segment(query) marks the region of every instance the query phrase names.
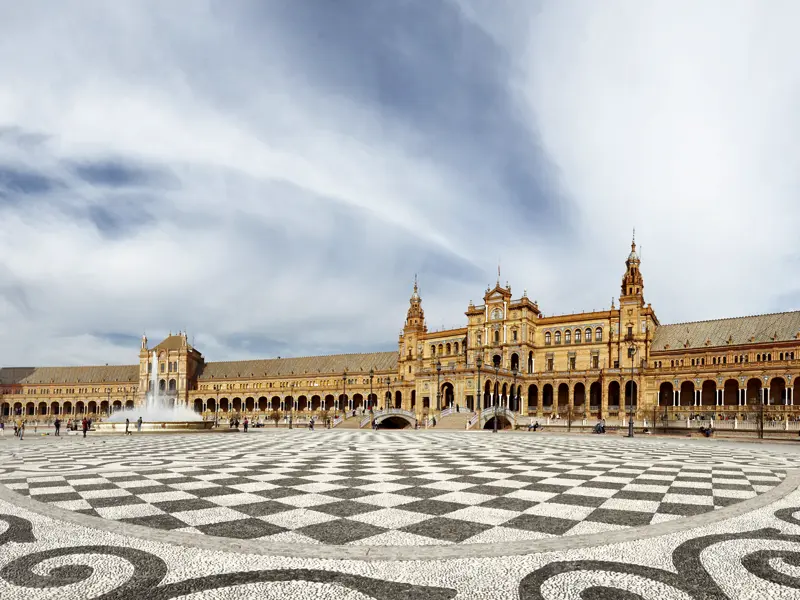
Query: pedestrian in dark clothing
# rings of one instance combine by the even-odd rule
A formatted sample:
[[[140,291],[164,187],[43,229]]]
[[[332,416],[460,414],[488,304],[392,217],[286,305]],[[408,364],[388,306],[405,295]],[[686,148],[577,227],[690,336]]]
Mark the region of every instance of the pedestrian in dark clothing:
[[[88,421],[85,417],[82,420],[82,425],[83,437],[86,438],[86,436],[88,429]]]
[[[130,427],[130,423],[129,418],[126,418],[125,423],[125,434],[127,435],[131,435],[131,432],[129,428]]]
[[[57,418],[54,422],[55,432],[55,436],[60,436],[60,434],[61,420]]]

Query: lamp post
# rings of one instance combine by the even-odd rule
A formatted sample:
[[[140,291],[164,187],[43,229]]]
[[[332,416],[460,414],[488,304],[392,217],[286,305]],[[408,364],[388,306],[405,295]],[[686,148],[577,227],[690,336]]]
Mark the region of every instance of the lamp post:
[[[494,393],[493,396],[494,414],[493,425],[493,433],[497,433],[497,393]],[[499,393],[499,383],[498,379],[499,365],[495,363],[495,375],[496,373],[495,382],[495,388]]]
[[[441,411],[440,396],[440,384],[441,366],[441,362],[437,359],[436,365],[437,377],[437,391],[436,400],[437,398],[436,409]]]
[[[481,410],[481,405],[482,391],[480,379],[481,375],[481,370],[483,362],[480,352],[476,358],[476,364],[478,371],[478,381],[476,399],[476,410]]]
[[[290,388],[291,400],[291,404],[289,408],[289,429],[291,430],[293,427],[293,412],[295,403],[294,390],[295,383],[291,381]]]
[[[512,368],[513,381],[511,398],[513,399],[513,409],[510,402],[509,408],[512,412],[516,412],[518,409],[517,405],[518,401],[518,396],[516,392],[516,379],[518,374],[518,370],[515,366],[514,368]]]
[[[370,412],[372,411],[373,389],[374,368],[371,368],[369,373],[370,385],[370,392],[369,399],[367,403],[367,407]]]
[[[346,371],[344,371],[342,376],[343,386],[342,402],[343,404],[346,400],[346,385],[347,375]],[[342,408],[342,410],[346,412],[347,409]],[[348,410],[349,408],[349,403],[348,405]]]
[[[215,416],[214,427],[217,428],[218,426],[219,408],[219,385],[213,385],[216,395],[216,399]]]
[[[634,438],[633,410],[634,382],[634,359],[636,352],[636,347],[632,342],[628,349],[628,353],[631,360],[631,379],[630,402],[628,433],[627,437]]]
[[[385,406],[384,408],[388,409],[392,407],[390,406],[391,398],[391,394],[390,389],[391,377],[387,375],[386,380],[387,388],[387,392]]]

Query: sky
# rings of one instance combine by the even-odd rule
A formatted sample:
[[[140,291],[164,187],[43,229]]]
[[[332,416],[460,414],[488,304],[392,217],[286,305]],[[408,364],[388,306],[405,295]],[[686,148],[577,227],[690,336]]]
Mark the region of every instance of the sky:
[[[0,366],[135,364],[143,332],[153,342],[182,330],[209,361],[396,349],[416,273],[429,329],[463,326],[469,301],[479,304],[488,285],[508,281],[516,298],[526,291],[547,316],[609,307],[619,290],[634,226],[641,253],[646,295],[662,324],[800,309],[800,110],[800,4],[792,0],[623,1],[405,0],[302,2],[283,0],[45,0],[25,3],[0,0],[0,234]]]

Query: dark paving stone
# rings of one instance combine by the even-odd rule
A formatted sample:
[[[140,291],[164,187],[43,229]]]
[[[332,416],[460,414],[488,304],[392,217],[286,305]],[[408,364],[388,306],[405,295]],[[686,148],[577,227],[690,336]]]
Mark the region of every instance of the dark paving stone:
[[[485,495],[498,496],[503,496],[513,492],[517,488],[512,488],[488,485],[473,486],[475,487],[466,488],[462,491],[466,492]]]
[[[153,502],[152,505],[167,513],[171,513],[210,508],[217,508],[218,505],[206,500],[198,498],[191,499],[174,500],[170,501]]]
[[[249,483],[253,481],[244,477],[234,476],[229,477],[217,479],[213,480],[213,484],[214,483],[221,486],[226,486],[239,485]],[[307,481],[304,483],[308,483]]]
[[[83,499],[77,492],[65,492],[67,493],[45,494],[30,495],[32,499],[40,502],[50,503],[55,502]]]
[[[737,503],[742,501],[743,499],[723,497],[714,496],[714,507],[720,507],[729,506]]]
[[[674,485],[669,488],[668,493],[673,494],[677,494],[699,496],[713,496],[713,489],[709,488],[694,488],[675,486]]]
[[[436,500],[434,499],[424,499],[402,505],[402,509],[407,511],[439,516],[465,508],[464,504]]]
[[[691,516],[712,511],[714,508],[711,506],[683,504],[669,502],[660,504],[656,512],[659,513],[686,516]]]
[[[580,485],[581,487],[588,488],[609,489],[616,490],[620,490],[625,487],[628,483],[618,482],[592,481],[588,481]]]
[[[388,530],[387,529],[359,522],[346,519],[340,519],[333,521],[307,526],[296,530],[297,532],[327,544],[335,544],[340,545],[382,533]],[[316,512],[320,507],[313,507]]]
[[[62,487],[66,485],[69,485],[65,479],[60,480],[62,481],[32,482],[28,482],[29,489],[40,489],[52,487]],[[8,483],[7,481],[3,483]]]
[[[84,484],[76,483],[71,483],[72,487],[77,491],[82,492],[90,491],[103,490],[119,489],[119,487],[113,483]]]
[[[74,512],[90,516],[99,517],[100,517],[99,513],[97,513],[93,508],[91,509],[82,509],[74,511]]]
[[[294,510],[292,506],[278,502],[267,500],[267,501],[241,505],[232,507],[236,511],[253,517],[276,514],[282,512]]]
[[[576,474],[567,472],[560,476],[567,479],[571,479],[588,481],[602,474],[601,473],[593,474]]]
[[[156,515],[119,519],[119,521],[158,529],[169,530],[186,527],[189,525],[171,515],[165,514],[163,515]]]
[[[718,483],[713,484],[713,488],[716,490],[734,490],[741,491],[739,490],[752,491],[753,488],[749,481],[744,478],[740,484]]]
[[[197,526],[195,527],[205,534],[222,537],[241,539],[251,539],[269,535],[273,535],[287,530],[286,529],[270,523],[254,518]]]
[[[200,488],[192,490],[187,490],[188,493],[199,498],[214,497],[235,494],[241,494],[242,492],[236,489],[223,486],[216,486],[218,487]]]
[[[595,496],[588,496],[564,493],[547,500],[548,503],[560,503],[574,506],[593,507],[598,507],[607,500],[605,497]]]
[[[146,503],[138,497],[131,495],[122,496],[86,499],[87,502],[94,508],[101,508],[115,506],[129,506]]]
[[[109,474],[103,474],[103,478],[116,482],[122,482],[139,481],[143,479],[143,476],[136,474],[118,474],[113,473]]]
[[[326,491],[325,495],[345,500],[349,500],[374,495],[376,494],[376,492],[359,488],[351,487],[348,487],[339,489]]]
[[[577,521],[565,519],[535,515],[522,514],[504,523],[502,527],[507,527],[530,531],[540,532],[555,535],[562,535],[578,523]]]
[[[414,486],[416,487],[431,484],[433,480],[410,476],[395,480],[392,480],[391,484],[392,483],[403,485]],[[464,477],[465,478],[458,478],[451,481],[454,481],[468,483],[475,483],[470,481],[464,481],[467,479],[472,479]]]
[[[418,498],[432,498],[449,493],[447,490],[421,487],[413,487],[394,491],[393,494],[403,495]],[[472,489],[467,487],[468,491],[472,491]]]
[[[384,507],[372,505],[366,503],[347,500],[319,505],[313,507],[314,511],[320,512],[334,516],[343,517],[347,517],[351,516],[379,510]]]
[[[377,482],[371,480],[355,477],[347,477],[347,478],[336,480],[334,484],[346,487],[356,487],[370,485]],[[273,482],[279,485],[284,485],[283,481],[279,481],[277,482]],[[309,481],[303,480],[303,483],[309,483]]]
[[[269,499],[278,499],[298,495],[298,490],[291,488],[273,488],[273,489],[253,491],[252,494],[260,496]]]
[[[461,542],[490,528],[492,526],[483,524],[441,517],[435,517],[425,521],[404,527],[399,530],[402,531],[435,539],[457,543]]]
[[[534,483],[520,489],[546,492],[560,494],[564,492],[568,488],[573,486],[565,486],[548,484],[538,483]]]
[[[660,503],[665,493],[620,490],[613,497],[614,499],[637,500],[655,501]]]
[[[137,495],[152,494],[159,493],[174,492],[174,490],[165,485],[153,484],[152,486],[132,488],[130,489],[131,493],[135,493]]]
[[[521,512],[539,503],[538,502],[528,501],[514,498],[504,497],[497,497],[482,503],[479,505],[483,507]]]
[[[653,516],[650,512],[629,511],[598,508],[589,515],[586,519],[588,521],[627,526],[637,526],[649,524]]]

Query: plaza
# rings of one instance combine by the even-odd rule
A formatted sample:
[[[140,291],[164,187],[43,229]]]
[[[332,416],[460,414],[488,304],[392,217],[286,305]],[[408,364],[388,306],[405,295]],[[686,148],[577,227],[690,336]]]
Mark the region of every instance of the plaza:
[[[794,598],[800,585],[792,566],[800,548],[799,446],[789,443],[752,443],[724,440],[578,435],[518,432],[410,431],[271,428],[263,430],[121,435],[0,437],[0,598],[32,598],[140,597],[171,598],[563,598],[587,588],[621,591],[643,598]]]

